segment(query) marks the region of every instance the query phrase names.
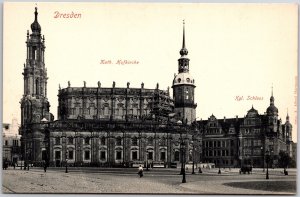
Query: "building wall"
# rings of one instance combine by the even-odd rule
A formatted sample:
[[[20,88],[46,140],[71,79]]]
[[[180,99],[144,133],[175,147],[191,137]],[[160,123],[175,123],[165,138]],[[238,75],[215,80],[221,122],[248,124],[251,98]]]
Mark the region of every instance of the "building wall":
[[[112,130],[108,129],[95,129],[91,130],[79,129],[71,129],[73,128],[56,130],[54,125],[50,126],[50,152],[50,165],[57,166],[66,164],[66,158],[69,165],[83,165],[124,166],[122,165],[130,166],[134,163],[138,164],[139,163],[143,164],[147,161],[147,157],[149,163],[160,163],[169,167],[171,163],[179,163],[181,158],[180,149],[182,139],[186,144],[185,152],[186,150],[186,161],[192,161],[193,156],[199,159],[201,148],[197,138],[193,139],[193,134],[195,130],[184,131],[184,135],[180,132],[175,132],[175,130],[165,130],[159,127],[155,133],[152,129],[141,128],[116,129]],[[58,120],[56,124],[60,124]]]
[[[161,94],[166,96],[165,100],[167,101],[165,103],[171,112],[173,109],[173,100],[169,96],[167,91],[155,89],[133,88],[94,88],[74,88],[70,87],[65,89],[60,90],[59,94],[58,119],[112,119],[119,120],[132,119],[141,119],[149,117],[157,99],[162,99]],[[159,93],[158,98],[154,95],[157,91]]]
[[[3,123],[2,144],[3,144],[2,155],[3,160],[5,160],[11,162],[16,162],[21,159],[21,148],[20,135],[18,135],[18,125],[16,120],[14,118],[12,124]]]

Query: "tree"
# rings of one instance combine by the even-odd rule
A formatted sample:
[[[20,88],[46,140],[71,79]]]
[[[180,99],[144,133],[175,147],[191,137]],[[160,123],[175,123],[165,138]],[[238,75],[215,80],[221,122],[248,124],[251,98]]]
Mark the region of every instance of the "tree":
[[[284,172],[286,176],[287,174],[287,173],[286,169],[290,163],[291,162],[291,158],[287,152],[281,151],[279,153],[279,161],[278,159],[279,167],[280,167],[284,168]]]

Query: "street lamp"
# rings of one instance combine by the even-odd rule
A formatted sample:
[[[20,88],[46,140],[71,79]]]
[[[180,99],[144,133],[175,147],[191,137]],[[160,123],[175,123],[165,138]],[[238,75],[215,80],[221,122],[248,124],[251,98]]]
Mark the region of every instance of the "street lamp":
[[[27,170],[29,170],[29,156],[31,155],[28,154],[29,152],[27,150],[27,166]]]
[[[263,172],[265,172],[265,167],[264,162],[265,164],[264,154],[263,147],[261,147],[262,158],[264,159],[262,159],[263,163],[262,161],[263,168]]]
[[[23,161],[22,163],[23,158],[21,154],[21,168],[20,168],[22,171],[22,165]]]
[[[195,174],[194,169],[194,163],[195,159],[194,161],[195,154],[194,151],[195,153],[194,145],[194,141],[191,141],[192,145],[192,152],[193,150],[192,155],[192,163],[193,161],[192,166],[192,174]]]
[[[270,153],[268,149],[266,152],[266,160],[267,166],[266,179],[269,179],[269,174],[268,169],[269,165],[268,167],[270,158]]]
[[[68,150],[66,150],[66,166],[65,173],[68,173]]]
[[[183,176],[182,181],[182,183],[186,183],[186,179],[185,168],[185,144],[182,140],[181,145],[181,150],[182,156],[181,154],[182,162],[181,171]]]
[[[149,153],[147,149],[146,156],[146,171],[149,171],[148,164],[148,157]]]

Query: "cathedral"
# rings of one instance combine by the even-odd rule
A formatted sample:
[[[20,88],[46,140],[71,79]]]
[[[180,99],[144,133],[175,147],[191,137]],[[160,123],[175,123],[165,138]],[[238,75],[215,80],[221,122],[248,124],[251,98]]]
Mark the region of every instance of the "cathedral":
[[[140,87],[130,87],[129,81],[126,87],[118,87],[114,81],[111,87],[102,87],[100,80],[96,87],[87,87],[85,80],[82,87],[72,87],[70,81],[67,88],[58,88],[58,117],[56,121],[50,111],[50,104],[47,98],[47,69],[44,62],[45,39],[41,32],[41,27],[38,21],[38,11],[35,7],[34,21],[31,25],[31,34],[27,30],[27,56],[23,71],[24,81],[24,92],[21,101],[21,125],[20,129],[23,160],[38,166],[45,162],[52,166],[96,166],[119,167],[132,167],[140,164],[155,167],[176,167],[183,163],[193,162],[200,163],[214,163],[218,166],[236,167],[248,163],[257,166],[263,166],[265,162],[265,151],[271,151],[275,159],[281,149],[291,153],[291,135],[292,127],[288,116],[284,125],[278,117],[278,110],[275,106],[273,92],[265,115],[261,115],[252,107],[244,118],[218,119],[213,115],[206,120],[196,121],[195,81],[189,71],[189,60],[185,40],[185,27],[183,23],[183,37],[178,64],[178,74],[174,76],[172,85],[173,93],[171,97],[169,88],[165,90],[160,89],[158,83],[154,89],[146,89],[143,82]]]

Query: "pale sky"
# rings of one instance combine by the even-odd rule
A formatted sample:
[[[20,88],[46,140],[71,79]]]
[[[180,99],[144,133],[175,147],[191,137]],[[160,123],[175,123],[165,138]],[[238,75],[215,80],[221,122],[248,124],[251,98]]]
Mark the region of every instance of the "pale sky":
[[[63,88],[67,87],[67,82],[71,81],[71,86],[82,87],[85,80],[88,87],[97,87],[97,81],[101,81],[102,87],[111,87],[114,80],[117,87],[126,87],[126,83],[130,81],[130,87],[139,87],[143,81],[146,88],[155,88],[157,81],[161,89],[165,89],[172,84],[174,73],[177,73],[179,53],[182,45],[182,21],[185,20],[186,40],[186,46],[189,52],[190,64],[190,73],[195,79],[196,88],[195,97],[197,104],[197,119],[207,119],[212,113],[218,118],[232,118],[236,116],[243,117],[252,106],[261,114],[265,112],[270,102],[272,83],[274,88],[275,105],[279,110],[279,115],[284,123],[288,109],[293,129],[293,140],[296,141],[297,127],[297,106],[296,102],[297,92],[297,56],[298,12],[296,4],[200,4],[190,3],[184,4],[162,3],[38,3],[38,19],[45,37],[46,50],[45,55],[45,62],[48,72],[48,96],[51,106],[51,111],[57,119],[58,93],[58,83]],[[26,59],[26,33],[34,19],[34,3],[18,3],[5,2],[3,22],[4,27],[3,46],[3,122],[10,123],[13,115],[20,121],[20,102],[23,92],[23,65]],[[76,19],[64,18],[54,18],[56,12],[81,14],[81,18]],[[132,65],[118,65],[113,63],[119,60],[137,60],[140,64]],[[261,100],[247,100],[247,96],[258,96]],[[113,64],[100,64],[100,60],[111,60]],[[243,96],[245,100],[237,101],[235,96]]]

